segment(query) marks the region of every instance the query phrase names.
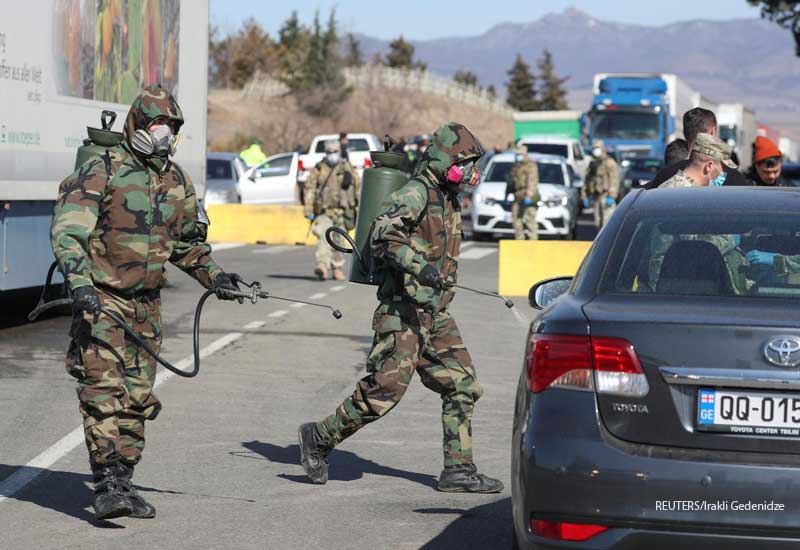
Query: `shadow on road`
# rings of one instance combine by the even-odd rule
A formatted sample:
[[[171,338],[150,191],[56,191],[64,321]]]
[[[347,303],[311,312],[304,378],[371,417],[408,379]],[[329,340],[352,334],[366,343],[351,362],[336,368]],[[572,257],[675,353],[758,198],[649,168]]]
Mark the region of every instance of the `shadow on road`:
[[[460,514],[458,518],[453,521],[437,536],[421,547],[421,550],[433,550],[457,548],[462,549],[511,548],[512,513],[510,496],[500,500],[465,510],[449,508],[424,508],[413,511],[422,514]]]
[[[316,276],[310,275],[284,274],[269,274],[268,277],[271,278],[278,279],[301,280],[305,280],[317,282],[322,282]]]
[[[329,479],[339,481],[353,481],[362,478],[365,473],[398,478],[418,483],[431,488],[436,486],[437,476],[397,469],[379,464],[371,460],[365,459],[349,451],[334,449],[328,458],[330,466]],[[295,444],[283,447],[260,441],[242,442],[243,447],[274,463],[300,465],[300,453],[299,446]],[[279,477],[298,483],[311,483],[305,475],[298,475],[280,474]],[[250,458],[257,458],[248,453],[231,452],[235,456]]]

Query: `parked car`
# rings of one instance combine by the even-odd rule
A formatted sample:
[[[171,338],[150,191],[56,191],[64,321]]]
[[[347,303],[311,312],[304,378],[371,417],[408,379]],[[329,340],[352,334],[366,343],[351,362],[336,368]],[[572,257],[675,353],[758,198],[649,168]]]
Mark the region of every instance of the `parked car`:
[[[795,480],[800,478],[800,344],[800,277],[794,263],[800,248],[796,206],[800,190],[736,187],[632,191],[620,204],[591,247],[576,275],[540,282],[532,287],[528,299],[540,312],[531,324],[516,397],[512,441],[512,503],[515,544],[522,548],[663,549],[686,548],[800,548],[800,494]],[[745,255],[754,249],[769,254]]]
[[[206,185],[204,199],[204,204],[242,203],[241,182],[248,167],[237,153],[208,153],[206,161]]]
[[[786,178],[791,182],[793,186],[800,187],[800,163],[790,162],[784,162],[782,166],[781,172],[782,176]]]
[[[347,148],[349,161],[360,176],[365,168],[371,167],[371,161],[369,155],[369,151],[382,151],[383,147],[380,140],[372,134],[358,133],[347,133],[348,144]],[[300,156],[299,162],[298,181],[301,185],[305,183],[310,172],[325,156],[325,142],[329,140],[339,141],[339,134],[327,134],[314,137],[306,154]]]
[[[551,155],[529,155],[537,164],[540,182],[538,188],[540,196],[537,215],[539,236],[554,236],[569,239],[573,238],[579,212],[579,192],[573,185],[570,169],[563,157]],[[479,184],[472,195],[472,225],[473,237],[477,240],[489,239],[495,234],[513,235],[511,212],[513,200],[507,189],[511,170],[515,162],[515,153],[499,153],[491,158]]]
[[[277,154],[269,157],[262,163],[248,169],[241,184],[241,190],[242,202],[248,204],[291,204],[299,202],[301,197],[299,191],[297,181],[299,153],[294,152]]]
[[[620,163],[622,183],[621,191],[623,196],[633,189],[641,188],[654,179],[656,175],[664,165],[663,159],[651,157],[634,157],[623,159]]]
[[[552,136],[533,136],[521,138],[516,144],[525,146],[529,153],[556,155],[563,157],[579,177],[582,183],[590,162],[590,158],[584,154],[583,148],[581,144],[577,139],[564,137]]]

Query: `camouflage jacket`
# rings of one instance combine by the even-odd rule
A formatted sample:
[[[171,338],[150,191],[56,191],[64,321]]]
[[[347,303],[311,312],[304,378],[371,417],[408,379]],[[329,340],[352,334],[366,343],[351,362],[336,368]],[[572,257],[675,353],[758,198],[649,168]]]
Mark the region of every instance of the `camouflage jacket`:
[[[582,189],[584,198],[589,197],[595,198],[602,197],[609,197],[617,199],[619,195],[619,169],[615,160],[607,155],[600,158],[596,158],[592,160],[588,168],[585,183]]]
[[[525,199],[529,199],[533,200],[535,204],[539,199],[538,187],[539,177],[537,164],[528,158],[515,164],[511,170],[509,192],[514,194],[514,198],[515,202],[520,203]]]
[[[676,174],[658,186],[659,189],[674,188],[686,188],[699,187],[701,186],[697,183],[682,170],[679,170]]]
[[[146,128],[155,118],[163,116],[182,122],[180,110],[170,95],[160,88],[150,87],[132,105],[125,126],[126,139],[118,146],[108,149],[104,155],[89,159],[61,183],[51,226],[51,243],[56,257],[72,289],[96,283],[111,288],[125,295],[162,288],[165,283],[165,262],[169,261],[198,280],[205,287],[210,287],[213,279],[222,269],[211,260],[209,245],[205,243],[207,221],[201,221],[194,188],[186,173],[176,164],[168,160],[141,157],[130,148],[130,139],[135,129]]]
[[[310,173],[305,185],[304,196],[305,214],[321,215],[331,210],[340,209],[346,211],[353,211],[357,208],[360,191],[360,179],[350,163],[346,161],[341,161],[332,167],[323,160],[318,163]],[[350,186],[346,189],[341,188],[346,173],[351,181]]]
[[[456,284],[462,230],[460,206],[457,198],[458,189],[443,186],[446,171],[455,163],[480,158],[483,150],[476,138],[462,124],[448,123],[438,129],[415,171],[415,177],[399,190],[391,195],[385,206],[386,210],[376,218],[371,230],[372,254],[387,267],[386,277],[378,292],[379,299],[385,302],[409,302],[425,309],[436,311],[444,311],[455,296],[452,290],[438,290],[420,285],[416,278],[427,264],[437,269],[448,283]]]

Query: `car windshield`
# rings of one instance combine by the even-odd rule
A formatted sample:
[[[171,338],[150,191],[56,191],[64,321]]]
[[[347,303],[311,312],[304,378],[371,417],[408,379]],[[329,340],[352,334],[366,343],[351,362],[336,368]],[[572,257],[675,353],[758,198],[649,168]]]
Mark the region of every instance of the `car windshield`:
[[[563,144],[533,143],[525,143],[524,145],[529,153],[550,154],[560,156],[564,158],[568,158],[568,149],[567,145]]]
[[[353,152],[365,152],[370,150],[370,148],[368,140],[364,138],[348,138],[348,142],[346,146],[348,151]],[[317,144],[315,151],[318,153],[325,153],[325,141],[321,140]]]
[[[644,213],[632,213],[626,218],[606,266],[599,293],[680,295],[800,298],[800,234],[796,214],[776,213],[769,216],[740,214],[735,215],[683,214],[676,213],[656,215],[652,211]]]
[[[630,158],[622,161],[623,167],[627,167],[628,171],[633,171],[639,173],[646,173],[655,176],[662,167],[663,163],[661,159],[653,158]]]
[[[616,111],[595,111],[592,115],[592,124],[593,138],[600,139],[659,139],[659,116],[653,113]]]
[[[207,159],[206,172],[206,179],[233,179],[232,170],[232,164],[230,160],[216,159]]]
[[[553,163],[537,162],[537,166],[539,175],[539,182],[543,183],[559,185],[564,185],[564,175],[561,164],[557,163]],[[494,162],[490,164],[485,181],[494,182],[508,182],[510,177],[511,170],[515,163],[513,162]]]

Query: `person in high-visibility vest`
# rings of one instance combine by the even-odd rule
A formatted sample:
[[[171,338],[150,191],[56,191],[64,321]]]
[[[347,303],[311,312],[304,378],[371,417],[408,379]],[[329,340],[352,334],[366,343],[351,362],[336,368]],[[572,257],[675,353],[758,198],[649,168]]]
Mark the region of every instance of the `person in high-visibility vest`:
[[[267,158],[261,147],[263,142],[257,138],[251,145],[240,153],[240,157],[244,160],[248,167],[251,167],[259,165],[264,162]]]

